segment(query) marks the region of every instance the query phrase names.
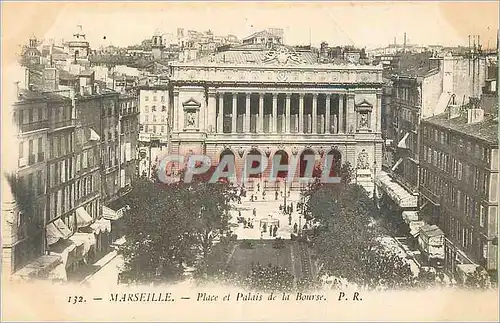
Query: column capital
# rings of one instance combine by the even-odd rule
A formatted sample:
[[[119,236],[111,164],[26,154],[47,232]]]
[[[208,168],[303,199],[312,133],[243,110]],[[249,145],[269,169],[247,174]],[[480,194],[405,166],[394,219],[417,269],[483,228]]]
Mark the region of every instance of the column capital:
[[[318,93],[313,93],[312,95],[315,100],[318,96]]]
[[[213,88],[209,88],[207,92],[209,96],[215,96],[217,93],[215,89]]]
[[[260,92],[258,93],[260,98],[263,98],[264,97],[266,93],[264,92]]]
[[[290,99],[292,95],[291,93],[286,93],[285,96],[286,94],[286,99]]]
[[[299,97],[302,98],[304,98],[306,94],[304,93],[299,93]]]
[[[355,93],[351,92],[347,92],[347,93],[346,95],[348,99],[354,99],[355,95]]]
[[[330,98],[332,94],[328,93],[324,95],[327,97],[325,98],[329,99]]]
[[[252,93],[253,92],[245,92],[246,97],[250,97]]]

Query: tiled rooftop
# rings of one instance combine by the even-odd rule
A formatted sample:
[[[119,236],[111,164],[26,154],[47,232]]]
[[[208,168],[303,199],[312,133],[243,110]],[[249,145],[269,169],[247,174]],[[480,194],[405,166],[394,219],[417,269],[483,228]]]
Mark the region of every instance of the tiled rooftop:
[[[462,114],[461,116],[455,118],[449,119],[447,112],[435,116],[424,119],[423,122],[426,122],[452,130],[490,143],[498,145],[498,117],[495,115],[484,115],[484,121],[475,123],[468,124],[466,114]]]

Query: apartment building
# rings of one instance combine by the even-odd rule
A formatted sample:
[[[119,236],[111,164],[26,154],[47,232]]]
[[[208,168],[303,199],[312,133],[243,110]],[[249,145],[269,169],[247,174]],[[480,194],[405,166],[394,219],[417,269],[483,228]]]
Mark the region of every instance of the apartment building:
[[[474,270],[479,265],[490,273],[492,277],[496,277],[498,262],[498,196],[499,182],[498,171],[499,167],[498,144],[498,117],[494,115],[486,115],[476,101],[466,106],[451,105],[445,113],[423,120],[421,125],[422,137],[420,148],[420,190],[422,198],[421,216],[428,222],[436,224],[442,229],[445,235],[445,270],[456,277],[463,277]]]

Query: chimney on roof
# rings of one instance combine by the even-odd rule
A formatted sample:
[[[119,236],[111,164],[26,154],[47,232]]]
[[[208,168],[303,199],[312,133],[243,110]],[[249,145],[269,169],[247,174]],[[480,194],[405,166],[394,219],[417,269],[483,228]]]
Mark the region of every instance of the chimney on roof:
[[[453,104],[448,106],[448,119],[452,119],[460,116],[461,107],[459,105]]]
[[[482,108],[476,107],[474,107],[467,110],[467,123],[469,124],[473,123],[482,122],[484,119],[484,111]]]

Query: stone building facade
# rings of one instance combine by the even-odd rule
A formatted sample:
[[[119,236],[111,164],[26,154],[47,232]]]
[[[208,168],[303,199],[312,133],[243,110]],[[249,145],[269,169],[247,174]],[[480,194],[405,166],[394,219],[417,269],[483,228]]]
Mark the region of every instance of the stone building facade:
[[[316,55],[309,51],[297,51],[293,48],[278,44],[262,45],[248,44],[188,63],[174,63],[171,67],[171,107],[173,124],[171,152],[183,155],[196,154],[206,154],[217,163],[224,154],[233,155],[238,166],[247,154],[257,154],[265,158],[281,155],[282,161],[306,154],[315,154],[317,161],[326,154],[333,154],[356,167],[360,155],[362,168],[381,167],[382,141],[381,137],[380,108],[382,81],[382,69],[375,66],[319,64]]]
[[[421,125],[422,137],[420,149],[420,191],[424,200],[421,213],[429,222],[437,224],[445,234],[445,269],[452,274],[467,273],[467,267],[480,265],[496,277],[498,262],[498,195],[499,183],[498,170],[499,166],[498,145],[498,118],[491,115],[483,116],[483,109],[470,109],[460,112],[458,106],[450,106],[448,112],[423,120]]]

